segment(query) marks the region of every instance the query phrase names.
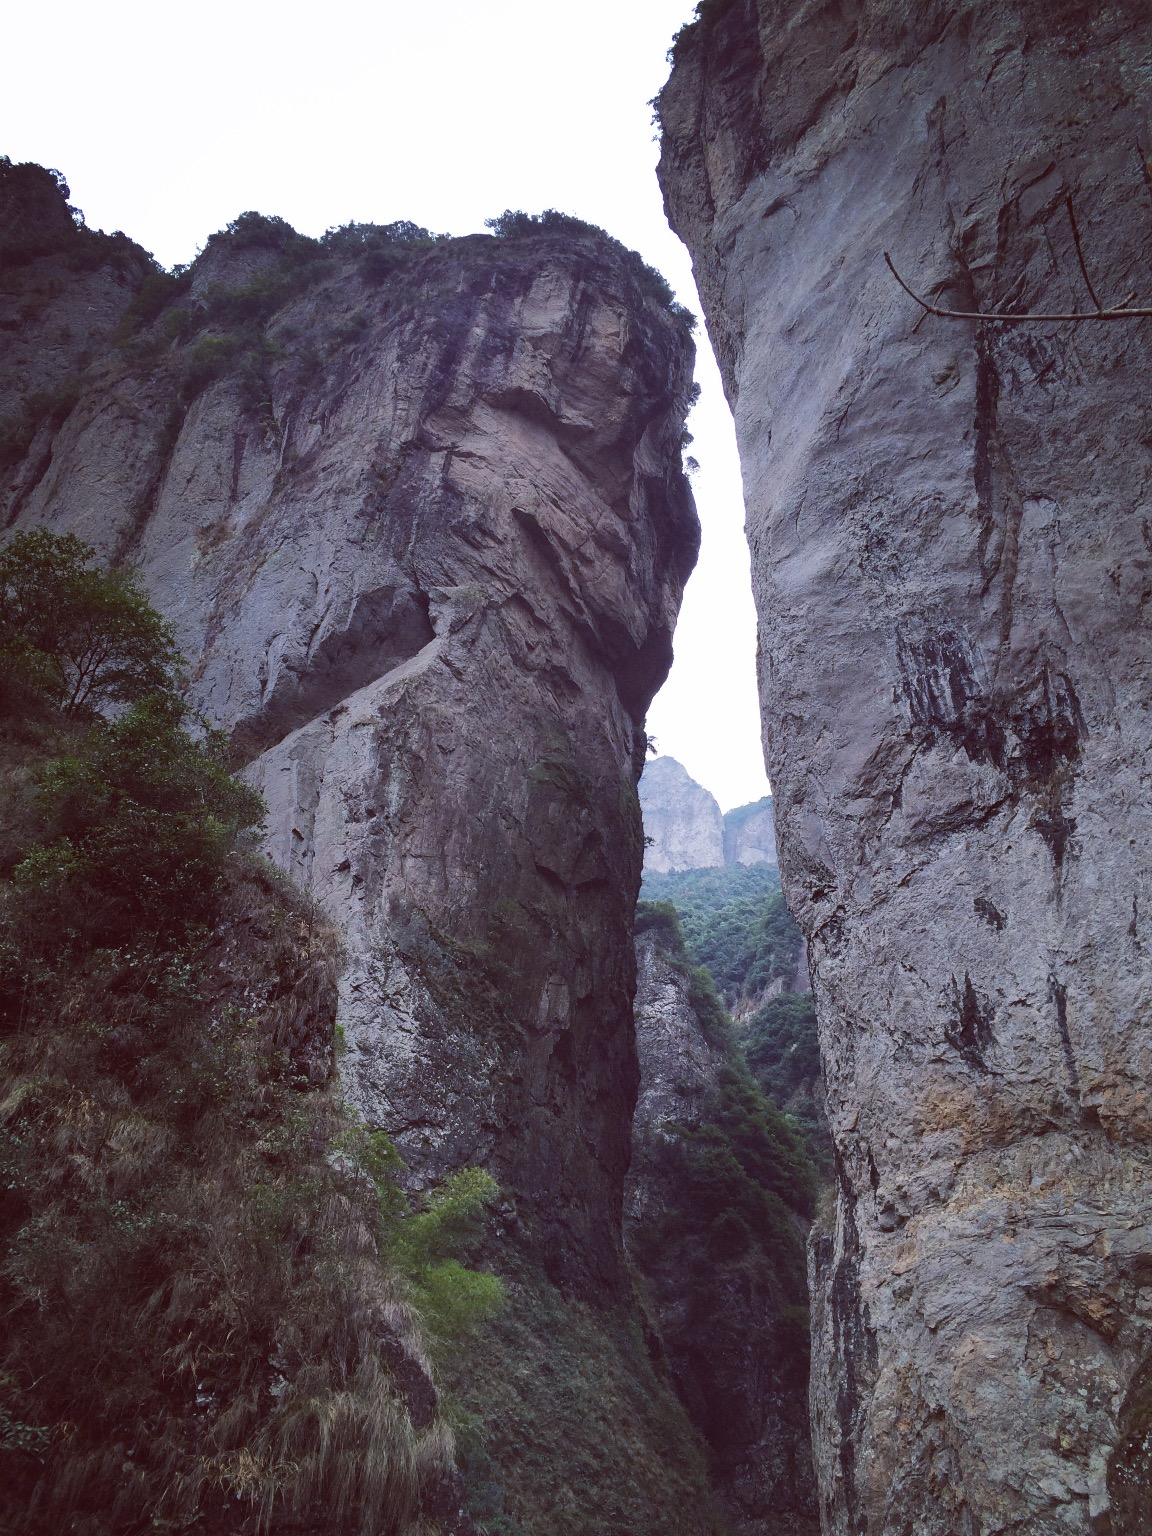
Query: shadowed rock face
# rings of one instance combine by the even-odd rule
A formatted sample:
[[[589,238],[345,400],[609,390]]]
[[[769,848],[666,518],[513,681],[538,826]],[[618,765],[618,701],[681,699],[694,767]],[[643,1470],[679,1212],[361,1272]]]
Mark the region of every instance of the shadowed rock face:
[[[792,0],[718,0],[681,39],[661,102],[663,186],[673,223],[689,244],[738,427],[759,617],[765,733],[787,897],[808,938],[839,1173],[837,1220],[812,1246],[815,1330],[812,1402],[824,1525],[828,1533],[1111,1532],[1146,1530],[1152,1253],[1149,908],[1149,553],[1148,322],[985,327],[922,316],[884,268],[885,249],[912,284],[945,307],[1061,311],[1091,308],[1068,211],[1071,197],[1092,282],[1105,300],[1152,299],[1152,193],[1146,159],[1148,6],[893,3],[803,8]]]
[[[644,751],[643,714],[671,659],[670,635],[699,534],[678,448],[691,379],[692,342],[626,252],[593,234],[464,239],[390,251],[384,272],[337,253],[300,272],[292,231],[270,224],[250,238],[218,236],[152,324],[115,330],[148,264],[48,283],[41,255],[27,258],[0,296],[41,365],[40,389],[69,385],[71,405],[0,478],[9,524],[73,531],[139,568],[150,595],[177,626],[198,707],[231,732],[238,756],[269,802],[269,853],[317,896],[344,936],[347,952],[340,1007],[347,1091],[367,1121],[393,1134],[418,1181],[466,1164],[490,1167],[506,1192],[508,1231],[561,1282],[604,1299],[620,1289],[619,1213],[637,1071],[631,1023],[631,910],[641,872],[642,839],[635,785]],[[64,343],[99,276],[105,327]],[[0,398],[20,390],[11,352],[0,359]]]

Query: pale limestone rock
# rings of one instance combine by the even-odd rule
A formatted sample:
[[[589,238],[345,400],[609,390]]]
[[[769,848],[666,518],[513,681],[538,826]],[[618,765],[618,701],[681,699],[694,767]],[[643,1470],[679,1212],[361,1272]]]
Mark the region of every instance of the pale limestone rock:
[[[1071,196],[1093,282],[1106,300],[1152,299],[1152,202],[1147,161],[1149,5],[907,0],[818,9],[789,0],[718,0],[681,40],[664,94],[662,177],[672,221],[689,244],[738,429],[758,613],[764,718],[786,893],[808,939],[840,1178],[836,1223],[812,1247],[815,1334],[812,1397],[825,1530],[832,1536],[1044,1536],[1141,1530],[1148,1498],[1125,1472],[1148,1430],[1152,1341],[1151,974],[1148,962],[1152,663],[1149,471],[1150,328],[1147,322],[987,326],[923,317],[883,265],[887,249],[910,281],[945,306],[1067,311],[1092,307],[1068,217]]]
[[[656,757],[646,764],[639,788],[645,835],[650,840],[645,849],[645,869],[662,872],[719,866],[724,863],[724,824],[718,803],[710,793],[693,779],[678,761],[669,757]]]
[[[771,795],[756,802],[733,809],[723,815],[725,862],[749,865],[763,863],[777,865],[774,809]]]

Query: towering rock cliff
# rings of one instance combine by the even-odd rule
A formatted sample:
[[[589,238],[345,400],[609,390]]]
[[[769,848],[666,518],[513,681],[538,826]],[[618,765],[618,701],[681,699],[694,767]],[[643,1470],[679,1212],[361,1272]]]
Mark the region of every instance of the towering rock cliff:
[[[669,757],[657,757],[647,763],[638,787],[645,833],[645,871],[665,873],[735,864],[777,864],[772,796],[722,813],[714,796],[694,779],[678,761]]]
[[[658,756],[645,766],[639,789],[646,840],[645,868],[660,872],[717,866],[724,863],[724,826],[719,804],[707,789],[695,781],[676,759]]]
[[[671,659],[670,636],[699,533],[678,447],[691,384],[692,342],[663,282],[614,242],[575,221],[504,219],[501,236],[437,241],[410,226],[352,227],[309,242],[280,221],[247,214],[211,241],[188,273],[170,278],[127,240],[78,229],[49,173],[5,164],[0,180],[0,245],[8,251],[0,294],[0,404],[6,428],[0,499],[7,525],[75,532],[138,570],[154,601],[177,625],[197,706],[230,733],[236,757],[270,805],[268,849],[333,918],[347,949],[339,1005],[346,1093],[365,1120],[394,1138],[417,1185],[467,1164],[490,1168],[504,1193],[490,1261],[508,1277],[511,1303],[485,1364],[453,1384],[470,1408],[504,1414],[484,1461],[503,1530],[706,1532],[712,1528],[681,1421],[629,1331],[619,1222],[637,1070],[632,1021],[631,913],[643,859],[636,781],[644,755],[643,714]],[[557,1360],[565,1348],[582,1370],[561,1388]]]
[[[885,250],[909,283],[944,309],[1068,313],[1152,293],[1152,186],[1147,157],[1149,6],[1139,0],[1098,8],[1017,0],[807,6],[792,0],[705,0],[700,20],[677,40],[672,78],[661,97],[663,185],[672,220],[689,245],[738,430],[757,598],[767,758],[776,795],[784,889],[809,941],[839,1179],[837,1220],[812,1248],[816,1328],[812,1397],[824,1526],[828,1533],[1129,1533],[1148,1529],[1152,1247],[1148,1039],[1149,757],[1149,321],[999,324],[926,317],[885,268]]]

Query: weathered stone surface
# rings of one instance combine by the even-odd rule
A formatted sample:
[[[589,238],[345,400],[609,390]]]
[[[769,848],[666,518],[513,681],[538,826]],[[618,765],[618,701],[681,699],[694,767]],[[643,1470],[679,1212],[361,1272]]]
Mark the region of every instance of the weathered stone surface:
[[[176,623],[198,707],[226,729],[270,806],[268,849],[333,918],[347,946],[341,1001],[346,1091],[367,1121],[391,1133],[419,1181],[469,1163],[491,1167],[505,1192],[512,1230],[560,1282],[603,1299],[624,1289],[618,1222],[637,1072],[631,1020],[631,910],[643,860],[635,780],[644,754],[643,714],[671,659],[670,635],[699,534],[678,445],[691,379],[692,341],[636,258],[594,232],[387,246],[383,266],[303,241],[278,221],[240,221],[242,233],[214,237],[184,293],[175,292],[153,324],[94,352],[91,329],[70,342],[74,399],[36,459],[21,456],[0,478],[10,523],[72,531],[138,566],[152,598]],[[43,299],[31,345],[70,326],[98,272]],[[40,291],[45,256],[25,263],[4,302]],[[21,389],[21,354],[6,354],[0,391]]]
[[[772,797],[767,795],[760,800],[731,810],[724,815],[724,863],[756,864],[760,863],[777,864],[774,811]]]
[[[1146,116],[1150,6],[909,1],[813,8],[788,0],[718,0],[680,40],[661,104],[662,177],[672,220],[689,244],[738,427],[759,617],[765,732],[788,899],[808,938],[841,1182],[836,1226],[815,1244],[813,1408],[825,1527],[830,1534],[1134,1532],[1146,1506],[1152,1259],[1150,1055],[1148,713],[1151,696],[1148,322],[992,326],[924,317],[884,268],[886,249],[907,278],[945,307],[1065,312],[1092,307],[1069,220],[1072,201],[1092,282],[1105,300],[1152,299],[1152,222]]]
[[[645,836],[652,841],[646,845],[644,862],[647,869],[659,872],[718,866],[724,863],[724,827],[719,805],[711,793],[693,779],[678,761],[669,757],[656,757],[646,764],[639,788]]]
[[[641,1071],[640,1088],[633,1121],[634,1152],[628,1178],[625,1207],[628,1223],[644,1222],[647,1202],[655,1196],[647,1171],[655,1148],[668,1138],[669,1127],[697,1128],[703,1120],[708,1095],[715,1090],[719,1072],[729,1055],[723,1041],[709,1036],[691,1002],[688,967],[681,956],[679,963],[660,934],[650,931],[636,937],[637,985],[635,1009],[637,1044]]]
[[[703,1010],[694,996],[690,966],[680,945],[660,927],[638,932],[635,1018],[642,1081],[633,1124],[633,1154],[625,1195],[625,1238],[648,1285],[674,1382],[710,1449],[715,1485],[733,1530],[741,1536],[809,1536],[817,1530],[816,1493],[806,1413],[805,1351],[795,1346],[796,1289],[803,1297],[803,1275],[789,1277],[787,1255],[734,1254],[712,1234],[689,1266],[683,1264],[676,1232],[699,1214],[683,1210],[685,1157],[693,1155],[686,1140],[716,1119],[736,1054],[726,1026]],[[804,1222],[794,1216],[797,1265]]]
[[[35,165],[13,165],[0,156],[0,486],[0,506],[5,524],[15,518],[49,466],[55,433],[77,402],[81,369],[108,346],[152,265],[147,253],[123,236],[105,236],[77,225],[66,201],[69,192],[60,175]]]

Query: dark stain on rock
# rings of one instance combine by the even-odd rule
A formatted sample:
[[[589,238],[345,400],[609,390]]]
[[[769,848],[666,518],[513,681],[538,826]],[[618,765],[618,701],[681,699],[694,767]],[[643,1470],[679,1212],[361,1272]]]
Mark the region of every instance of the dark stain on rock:
[[[988,327],[980,326],[977,333],[976,348],[973,475],[978,504],[980,527],[977,550],[981,574],[986,583],[994,577],[999,566],[999,556],[989,555],[996,526],[996,493],[994,461],[999,449],[997,430],[997,413],[1000,383],[992,351],[992,342]]]
[[[1144,1536],[1148,1529],[1148,1490],[1152,1483],[1152,1357],[1148,1357],[1141,1365],[1132,1378],[1119,1418],[1119,1438],[1108,1465],[1107,1486],[1111,1504],[1110,1536]]]
[[[946,741],[961,748],[972,761],[1006,767],[1009,753],[1005,722],[994,708],[987,689],[978,676],[978,661],[973,646],[966,636],[954,630],[942,629],[915,639],[900,638],[899,661],[912,722],[924,732],[930,744]]]
[[[1076,821],[1065,816],[1061,807],[1057,803],[1050,812],[1039,811],[1030,824],[1032,828],[1041,836],[1048,846],[1057,869],[1062,867],[1068,842],[1077,827]]]
[[[1026,776],[1033,780],[1048,779],[1064,765],[1076,760],[1085,731],[1084,718],[1075,688],[1067,674],[1053,671],[1045,666],[1026,694],[1019,696],[1011,716],[1011,725],[1017,739],[1019,762]]]
[[[835,1406],[839,1429],[840,1488],[837,1495],[848,1518],[846,1529],[856,1534],[865,1530],[865,1518],[859,1511],[856,1477],[857,1447],[867,1415],[867,1401],[876,1375],[878,1355],[875,1334],[860,1287],[861,1248],[854,1216],[854,1196],[844,1170],[840,1150],[835,1153],[843,1231],[840,1256],[835,1264],[827,1290],[835,1356],[841,1364]],[[832,1263],[831,1242],[824,1240],[822,1254],[816,1256],[827,1265]],[[834,1511],[825,1509],[829,1521]]]
[[[1080,1102],[1080,1085],[1078,1071],[1068,1026],[1067,1011],[1067,996],[1066,987],[1050,974],[1049,979],[1049,996],[1055,1008],[1058,1029],[1067,1072],[1070,1091],[1075,1099]]]
[[[998,932],[1004,929],[1006,922],[1006,916],[986,897],[976,897],[973,902],[974,912]]]
[[[1073,772],[1087,728],[1075,686],[1066,672],[1044,662],[1028,681],[1011,692],[986,686],[977,652],[968,637],[953,629],[939,629],[915,637],[901,636],[897,657],[911,720],[924,745],[960,748],[972,762],[993,766],[1004,775],[1011,798],[1026,796],[1037,802],[1032,826],[1047,843],[1056,867],[1061,868],[1076,822],[1064,812]]]
[[[984,1055],[993,1043],[994,1008],[977,993],[969,974],[965,973],[962,987],[953,977],[953,1015],[945,1027],[946,1039],[973,1068],[980,1072],[988,1071]]]

